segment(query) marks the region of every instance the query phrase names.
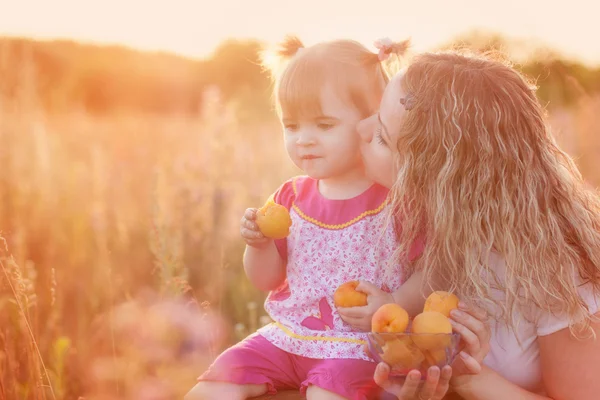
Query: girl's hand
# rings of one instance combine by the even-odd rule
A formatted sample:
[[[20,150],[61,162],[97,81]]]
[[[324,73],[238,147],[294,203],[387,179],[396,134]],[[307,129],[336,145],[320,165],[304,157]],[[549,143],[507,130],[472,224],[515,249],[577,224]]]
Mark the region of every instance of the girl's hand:
[[[353,328],[358,331],[363,331],[367,332],[371,330],[371,322],[373,314],[383,305],[394,302],[393,296],[389,293],[383,291],[376,286],[369,282],[364,281],[360,281],[358,287],[357,285],[356,290],[367,294],[367,305],[358,307],[338,307],[337,309],[343,321],[347,323]]]
[[[388,365],[384,363],[379,363],[374,374],[374,379],[377,384],[386,391],[394,395],[400,400],[441,400],[446,394],[449,388],[449,384],[452,374],[452,367],[446,366],[441,370],[437,367],[430,367],[425,382],[421,385],[421,377],[420,372],[416,370],[410,371],[407,377],[403,379],[390,379],[389,375],[390,369]]]
[[[241,220],[240,234],[245,241],[247,245],[258,248],[263,247],[273,239],[266,238],[261,232],[258,227],[256,223],[256,217],[257,209],[253,208],[250,208],[246,210],[244,215]]]
[[[487,313],[481,308],[474,306],[468,306],[461,302],[458,309],[452,310],[450,320],[453,326],[453,330],[461,335],[461,343],[462,349],[452,366],[454,372],[450,384],[455,390],[468,382],[472,375],[477,374],[482,371],[482,362],[487,355],[490,349],[491,330],[488,322]]]

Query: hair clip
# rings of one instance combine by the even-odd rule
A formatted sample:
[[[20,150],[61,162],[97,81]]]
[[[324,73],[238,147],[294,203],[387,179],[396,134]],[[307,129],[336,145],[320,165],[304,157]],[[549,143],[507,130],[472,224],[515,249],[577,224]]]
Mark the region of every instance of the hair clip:
[[[399,102],[402,104],[407,111],[413,109],[415,105],[415,101],[413,96],[409,95],[405,96],[407,97],[400,98]]]

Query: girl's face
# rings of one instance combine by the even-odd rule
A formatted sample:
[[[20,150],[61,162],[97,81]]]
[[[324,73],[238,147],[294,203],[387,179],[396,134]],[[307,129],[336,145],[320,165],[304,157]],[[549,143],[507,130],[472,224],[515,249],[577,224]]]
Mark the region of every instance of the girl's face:
[[[360,144],[360,138],[356,131],[356,127],[361,118],[359,111],[343,102],[330,87],[325,86],[321,94],[321,105],[322,115],[317,115],[297,117],[287,114],[283,109],[282,122],[284,126],[285,144],[287,152],[294,163],[308,175],[315,179],[337,179],[352,176],[363,169],[359,148]]]
[[[392,78],[386,88],[382,99],[380,109],[378,113],[360,121],[357,128],[361,139],[360,149],[365,167],[367,176],[376,182],[390,189],[396,179],[397,169],[394,159],[397,154],[397,143],[400,127],[406,112],[404,105],[399,102],[405,95],[401,84],[403,74],[399,73]]]

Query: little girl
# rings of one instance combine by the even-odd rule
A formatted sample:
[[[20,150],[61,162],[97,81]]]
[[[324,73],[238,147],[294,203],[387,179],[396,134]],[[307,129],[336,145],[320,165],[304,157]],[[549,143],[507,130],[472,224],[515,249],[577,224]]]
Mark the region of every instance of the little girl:
[[[270,293],[265,303],[265,309],[274,321],[219,356],[186,399],[243,399],[283,389],[299,389],[310,399],[366,399],[379,395],[379,389],[372,379],[376,365],[363,350],[366,333],[356,331],[342,319],[333,302],[333,294],[337,287],[350,280],[361,280],[359,289],[369,293],[368,306],[373,311],[383,304],[395,301],[402,303],[402,295],[398,290],[405,279],[402,266],[387,263],[394,250],[396,241],[392,224],[387,224],[388,190],[366,177],[359,149],[360,139],[355,127],[360,120],[376,112],[388,79],[381,62],[388,54],[375,54],[354,41],[342,40],[322,43],[306,48],[295,38],[288,38],[277,55],[287,63],[282,70],[271,69],[276,79],[275,92],[278,110],[284,128],[285,146],[291,160],[307,174],[285,182],[270,199],[289,209],[293,221],[290,234],[286,239],[273,241],[262,236],[255,222],[256,209],[248,209],[241,221],[241,234],[247,244],[244,260],[245,273],[255,286]],[[388,48],[390,52],[403,53],[407,46],[407,42]]]

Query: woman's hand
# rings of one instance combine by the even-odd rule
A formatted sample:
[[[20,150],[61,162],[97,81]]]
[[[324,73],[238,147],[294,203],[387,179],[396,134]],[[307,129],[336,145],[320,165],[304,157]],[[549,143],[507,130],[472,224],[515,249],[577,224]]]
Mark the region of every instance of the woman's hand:
[[[337,309],[343,321],[350,325],[354,330],[367,332],[371,330],[371,322],[373,314],[384,304],[393,303],[395,302],[391,293],[385,292],[370,282],[360,281],[358,286],[356,288],[357,291],[367,294],[367,300],[368,304],[366,306],[352,307],[338,307]]]
[[[419,371],[415,370],[409,372],[408,376],[404,379],[389,378],[390,369],[388,365],[384,363],[379,363],[374,374],[374,379],[377,384],[386,391],[394,395],[400,400],[441,400],[446,394],[449,388],[449,384],[452,374],[452,367],[446,366],[441,370],[437,367],[433,367],[429,368],[425,382],[421,386],[421,375]]]
[[[491,330],[488,322],[487,313],[481,308],[474,306],[468,306],[461,302],[458,309],[452,310],[450,321],[453,327],[453,330],[461,335],[461,345],[462,349],[452,365],[453,375],[450,384],[452,388],[456,390],[467,383],[473,374],[478,374],[482,369],[482,362],[487,355],[490,349]]]

